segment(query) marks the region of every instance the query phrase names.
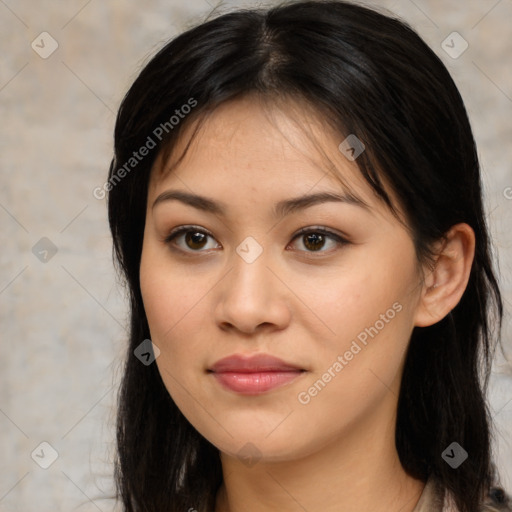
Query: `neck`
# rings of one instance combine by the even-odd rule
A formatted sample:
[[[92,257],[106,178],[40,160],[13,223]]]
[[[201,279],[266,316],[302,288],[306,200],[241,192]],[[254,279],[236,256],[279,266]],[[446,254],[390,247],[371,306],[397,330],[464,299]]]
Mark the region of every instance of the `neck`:
[[[387,512],[392,511],[413,512],[424,487],[424,483],[409,476],[401,466],[395,446],[395,418],[389,419],[389,410],[382,406],[380,411],[374,411],[373,416],[382,414],[383,416],[360,422],[334,442],[328,444],[301,458],[276,462],[263,459],[250,468],[239,460],[222,453],[223,482],[218,492],[215,512],[268,512],[278,510],[285,512],[301,510],[329,512],[359,512],[367,510],[374,512]]]

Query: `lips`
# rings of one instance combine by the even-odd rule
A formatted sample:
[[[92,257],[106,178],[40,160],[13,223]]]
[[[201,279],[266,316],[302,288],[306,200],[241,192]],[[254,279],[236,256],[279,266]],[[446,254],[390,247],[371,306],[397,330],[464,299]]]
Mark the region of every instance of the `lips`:
[[[216,373],[225,372],[250,373],[258,372],[299,371],[303,369],[296,365],[284,361],[278,358],[265,354],[257,354],[253,356],[234,355],[224,358],[218,361],[212,366],[211,370]]]
[[[223,387],[240,394],[253,395],[261,394],[286,384],[301,376],[306,370],[297,365],[286,362],[278,358],[265,354],[259,354],[252,356],[234,355],[217,361],[209,370],[213,376]]]

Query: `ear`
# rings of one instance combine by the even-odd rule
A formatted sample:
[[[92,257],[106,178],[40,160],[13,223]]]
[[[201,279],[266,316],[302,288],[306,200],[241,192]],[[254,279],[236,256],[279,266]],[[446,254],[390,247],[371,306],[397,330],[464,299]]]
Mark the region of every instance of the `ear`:
[[[443,240],[437,244],[436,259],[434,267],[425,272],[425,277],[415,316],[415,326],[423,327],[432,325],[443,319],[459,302],[466,288],[469,278],[475,251],[475,237],[473,229],[467,224],[461,223],[453,226],[446,234]]]

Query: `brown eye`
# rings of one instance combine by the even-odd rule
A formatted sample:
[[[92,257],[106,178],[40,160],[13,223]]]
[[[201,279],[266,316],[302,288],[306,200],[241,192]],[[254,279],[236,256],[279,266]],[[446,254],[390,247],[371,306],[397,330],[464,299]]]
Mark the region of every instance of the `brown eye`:
[[[349,243],[346,239],[335,233],[328,231],[325,228],[317,229],[306,228],[302,230],[295,236],[294,240],[301,240],[304,247],[305,247],[304,252],[315,253],[327,253],[332,251],[329,248],[329,241],[332,249],[345,245]],[[323,249],[327,246],[326,250]]]
[[[185,243],[189,248],[194,249],[202,249],[205,244],[207,239],[207,235],[201,232],[195,231],[187,231],[185,234]]]
[[[209,239],[214,240],[212,235],[200,229],[189,226],[187,227],[182,227],[174,230],[165,238],[164,242],[170,245],[174,245],[184,252],[204,252],[203,249],[211,249],[219,246],[214,244],[212,247],[207,247]]]
[[[325,243],[325,238],[322,234],[316,233],[310,233],[312,234],[303,235],[304,246],[309,250],[316,251],[322,248]]]

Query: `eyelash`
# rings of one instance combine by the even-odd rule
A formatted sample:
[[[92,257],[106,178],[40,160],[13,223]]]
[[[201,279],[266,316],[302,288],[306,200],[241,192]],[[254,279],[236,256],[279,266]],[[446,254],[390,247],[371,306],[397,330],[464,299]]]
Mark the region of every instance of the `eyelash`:
[[[176,247],[172,247],[171,241],[172,242],[181,235],[188,232],[201,233],[215,239],[211,233],[201,228],[194,226],[181,226],[173,230],[164,238],[163,242],[171,247],[171,249],[179,252],[188,256],[192,256],[197,253],[208,252],[203,250],[185,250]],[[303,228],[296,233],[292,239],[292,242],[301,236],[308,234],[320,234],[333,240],[341,247],[350,243],[348,240],[336,233],[324,227],[310,227],[306,228]],[[325,251],[321,250],[317,251],[309,251],[298,251],[314,255],[318,253],[321,254],[328,254],[333,251]]]

